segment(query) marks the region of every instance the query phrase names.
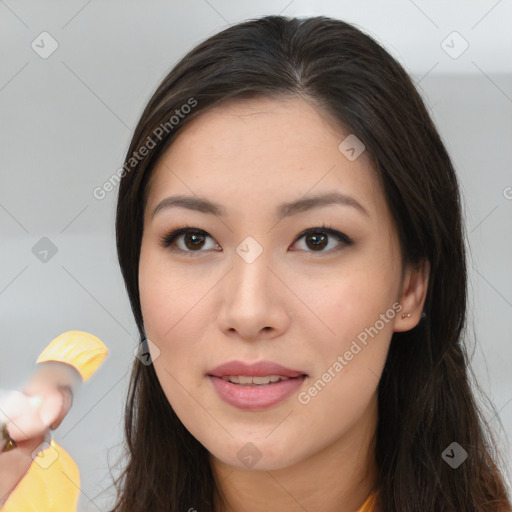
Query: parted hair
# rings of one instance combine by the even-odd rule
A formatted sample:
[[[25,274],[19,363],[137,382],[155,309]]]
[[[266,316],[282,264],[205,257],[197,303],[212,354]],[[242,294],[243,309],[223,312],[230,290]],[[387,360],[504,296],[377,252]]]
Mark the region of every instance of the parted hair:
[[[262,95],[275,98],[297,96],[313,101],[317,108],[362,141],[378,176],[399,236],[403,264],[420,264],[427,259],[430,264],[430,277],[424,308],[425,318],[411,331],[393,333],[384,369],[378,385],[378,423],[374,441],[378,471],[378,509],[382,512],[503,512],[511,509],[502,465],[489,424],[476,400],[475,389],[484,395],[473,377],[467,349],[467,286],[466,237],[463,221],[463,205],[454,166],[419,93],[407,72],[379,43],[354,25],[324,16],[301,18],[267,16],[233,25],[198,44],[172,68],[151,97],[138,122],[126,156],[126,163],[142,147],[153,141],[145,156],[125,167],[119,186],[116,222],[116,242],[120,266],[141,340],[145,337],[138,287],[138,272],[147,184],[156,163],[183,127],[209,109],[227,100]],[[214,509],[214,496],[219,497],[206,450],[186,429],[167,400],[153,367],[134,359],[125,412],[125,466],[116,481],[117,498],[112,512],[184,512],[192,508],[200,512],[221,512]],[[455,441],[469,454],[466,460],[454,470],[441,455]],[[168,122],[177,111],[184,113],[175,124]]]

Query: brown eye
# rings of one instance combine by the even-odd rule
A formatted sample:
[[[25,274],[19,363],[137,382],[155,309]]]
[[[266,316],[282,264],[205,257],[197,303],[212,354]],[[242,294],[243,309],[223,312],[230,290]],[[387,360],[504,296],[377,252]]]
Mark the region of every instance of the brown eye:
[[[295,243],[304,237],[306,247],[311,250],[306,252],[331,252],[331,250],[336,250],[340,249],[344,246],[349,246],[353,244],[353,242],[348,236],[341,232],[325,226],[321,226],[323,227],[311,228],[300,234]],[[324,250],[329,244],[329,240],[331,237],[335,239],[339,242],[342,242],[338,246],[328,250]]]
[[[191,228],[180,228],[161,238],[161,244],[164,248],[168,248],[172,247],[172,250],[184,253],[201,252],[205,245],[205,239],[211,238],[205,231]],[[179,244],[176,242],[183,240],[182,246],[178,248]],[[218,245],[214,244],[212,248],[217,250]]]
[[[222,250],[218,244],[214,243],[208,248],[206,240],[209,238],[214,242],[212,238],[206,231],[188,226],[173,231],[167,235],[161,237],[161,245],[165,248],[170,248],[172,251],[189,255],[196,253],[206,252],[206,250],[211,249],[218,251]],[[294,244],[296,244],[300,239],[304,238],[306,245],[305,252],[315,252],[319,253],[337,251],[345,246],[349,246],[354,243],[348,236],[341,232],[326,226],[311,228],[305,231],[298,236]],[[330,245],[331,238],[335,239],[339,244],[327,250],[323,250]]]
[[[310,248],[317,249],[321,249],[325,248],[328,244],[328,236],[324,233],[311,233],[305,236],[306,243]],[[310,246],[308,242],[312,242]]]
[[[183,238],[185,246],[189,249],[191,248],[194,249],[200,249],[204,244],[204,240],[205,236],[197,233],[192,232],[190,233],[185,233]]]

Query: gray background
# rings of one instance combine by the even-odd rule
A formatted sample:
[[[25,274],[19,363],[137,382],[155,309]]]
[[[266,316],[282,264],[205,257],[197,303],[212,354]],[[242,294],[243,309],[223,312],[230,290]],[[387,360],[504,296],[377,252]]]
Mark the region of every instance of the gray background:
[[[177,59],[200,41],[232,23],[266,14],[305,15],[325,14],[351,22],[373,35],[403,64],[416,81],[455,163],[462,187],[470,249],[470,289],[469,330],[473,367],[483,389],[494,402],[498,416],[489,410],[486,417],[496,432],[506,463],[510,467],[510,445],[504,433],[512,433],[512,339],[512,198],[512,4],[511,0],[470,2],[410,0],[388,2],[308,1],[260,1],[196,0],[187,2],[71,0],[65,2],[0,0],[0,145],[1,157],[0,220],[2,244],[0,254],[0,389],[16,388],[24,381],[40,351],[56,335],[67,330],[86,330],[103,339],[111,353],[99,371],[79,390],[74,407],[54,436],[72,455],[81,469],[82,487],[79,510],[105,510],[111,499],[109,463],[114,473],[122,435],[123,407],[137,335],[115,255],[114,213],[117,188],[101,201],[92,196],[93,189],[103,184],[122,164],[132,131],[150,95]],[[44,60],[30,46],[46,30],[58,43],[57,51]],[[31,250],[44,236],[51,240],[58,252],[43,262]],[[451,33],[456,30],[470,46],[460,56],[464,41]]]

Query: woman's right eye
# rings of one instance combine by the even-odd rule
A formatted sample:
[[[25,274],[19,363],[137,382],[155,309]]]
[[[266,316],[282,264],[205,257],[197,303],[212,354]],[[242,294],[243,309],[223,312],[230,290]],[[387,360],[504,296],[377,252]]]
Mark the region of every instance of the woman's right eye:
[[[204,239],[211,238],[204,230],[189,227],[185,227],[173,231],[170,233],[161,237],[161,243],[162,247],[167,248],[175,252],[186,253],[184,254],[191,255],[195,252],[206,252],[201,250],[205,245]],[[217,251],[222,250],[214,247],[219,247],[218,244],[214,243],[212,248]],[[183,242],[179,248],[179,242]]]

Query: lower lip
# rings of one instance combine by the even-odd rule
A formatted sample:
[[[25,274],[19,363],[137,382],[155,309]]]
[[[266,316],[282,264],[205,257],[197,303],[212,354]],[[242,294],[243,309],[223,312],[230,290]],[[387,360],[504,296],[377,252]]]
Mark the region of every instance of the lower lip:
[[[262,386],[247,386],[234,384],[221,378],[213,376],[208,376],[221,399],[233,406],[241,409],[252,410],[268,408],[282,401],[295,392],[301,387],[305,379],[305,376],[290,379]]]

